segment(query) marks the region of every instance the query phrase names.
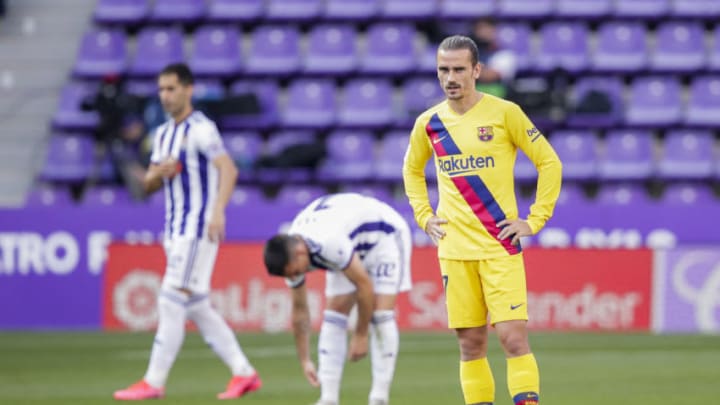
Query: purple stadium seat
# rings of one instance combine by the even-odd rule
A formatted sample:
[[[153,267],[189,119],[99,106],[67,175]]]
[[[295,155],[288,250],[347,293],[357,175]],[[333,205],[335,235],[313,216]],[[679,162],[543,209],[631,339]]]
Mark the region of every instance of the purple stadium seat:
[[[225,95],[225,89],[221,81],[214,79],[196,79],[193,88],[193,100],[217,100],[222,99]]]
[[[682,110],[682,100],[680,92],[680,84],[676,78],[659,76],[647,76],[634,79],[630,88],[630,95],[625,116],[627,124],[633,125],[654,126],[673,125],[680,121]]]
[[[583,127],[604,128],[616,126],[622,120],[624,112],[623,94],[624,86],[620,78],[605,76],[583,77],[577,80],[570,93],[570,104],[573,108],[566,117],[566,121],[569,126],[576,127]],[[587,107],[583,104],[597,96],[598,92],[606,95],[610,104],[610,109],[607,111],[585,111]]]
[[[418,73],[437,74],[437,69],[436,60],[438,44],[430,43],[425,44],[425,48],[420,50],[418,58],[418,64],[417,69]]]
[[[146,27],[139,32],[137,36],[137,48],[129,70],[130,75],[135,76],[155,76],[168,64],[184,61],[184,57],[182,41],[183,37],[181,31],[176,28]]]
[[[288,87],[288,97],[283,116],[283,124],[287,127],[324,128],[332,125],[335,121],[336,112],[335,87],[334,81],[330,79],[315,79],[301,78],[293,81]]]
[[[500,17],[507,18],[535,18],[539,19],[548,17],[553,12],[554,6],[554,0],[503,0],[498,2],[497,7],[497,13]]]
[[[557,202],[557,206],[556,209],[572,209],[572,207],[585,205],[590,202],[582,188],[579,184],[570,182],[563,182]],[[531,205],[535,202],[535,189],[530,195],[526,195],[517,190],[516,191],[516,198],[518,206],[518,210],[521,217],[526,217],[529,213]]]
[[[475,18],[492,15],[494,13],[496,6],[494,0],[481,1],[471,0],[445,0],[440,2],[439,3],[439,15],[444,18],[455,18],[462,19]],[[406,0],[405,3],[415,3],[411,0]]]
[[[348,193],[354,193],[372,197],[391,205],[395,202],[395,199],[386,185],[369,183],[370,184],[350,184],[342,185],[339,192]]]
[[[201,78],[195,80],[193,94],[193,100],[206,99],[219,99],[223,97],[225,93],[225,88],[219,80],[215,79],[205,79]],[[157,96],[158,89],[157,80],[154,78],[146,78],[142,79],[130,79],[126,81],[124,85],[125,91],[136,96],[149,97],[153,97]]]
[[[241,132],[228,132],[223,134],[223,138],[226,149],[230,157],[232,158],[239,170],[239,180],[250,180],[254,177],[253,170],[255,162],[262,152],[263,144],[263,138],[256,132],[245,131]]]
[[[720,71],[720,24],[714,30],[712,34],[712,44],[710,50],[709,48],[708,64],[707,68],[713,71]]]
[[[358,64],[358,58],[356,54],[357,33],[352,25],[332,24],[321,24],[313,27],[308,34],[308,45],[303,62],[303,68],[305,73],[316,74],[332,74],[341,75],[348,74],[355,70]]]
[[[43,184],[33,187],[27,195],[24,205],[26,207],[62,206],[75,205],[66,187],[60,187],[47,184]]]
[[[658,26],[656,33],[656,45],[651,58],[651,65],[652,69],[657,71],[682,72],[688,72],[697,70],[705,66],[706,58],[706,52],[704,42],[704,29],[699,23],[665,22]]]
[[[296,211],[302,209],[315,199],[327,194],[327,190],[323,187],[318,185],[293,185],[291,184],[282,186],[275,199],[277,205],[295,209]]]
[[[97,79],[107,75],[121,75],[125,72],[127,63],[126,38],[124,32],[116,29],[101,29],[91,29],[84,34],[79,48],[73,71],[74,76]]]
[[[84,180],[91,174],[94,164],[95,147],[93,138],[85,135],[57,134],[50,137],[47,150],[47,155],[44,166],[41,171],[40,178],[46,181],[55,182],[79,182]]]
[[[146,97],[150,97],[157,96],[158,90],[157,79],[151,78],[130,78],[125,81],[124,86],[125,91],[129,94],[137,96]]]
[[[118,186],[95,186],[86,190],[81,201],[81,205],[87,207],[118,206],[126,206],[133,203],[134,201],[126,188]]]
[[[720,4],[715,0],[673,0],[671,7],[671,14],[673,17],[686,18],[717,18],[720,14]]]
[[[437,0],[383,0],[381,7],[381,16],[388,19],[400,19],[404,20],[411,19],[427,19],[435,16],[438,8]],[[447,3],[448,1],[443,2]]]
[[[149,17],[150,21],[163,23],[170,22],[175,22],[188,23],[198,21],[205,15],[206,9],[205,0],[154,0],[154,6]]]
[[[310,144],[318,142],[314,133],[310,131],[298,130],[285,130],[276,132],[271,135],[266,143],[264,157],[272,157],[276,156],[288,147],[295,145],[306,144]],[[302,167],[295,167],[291,168],[283,167],[261,167],[256,172],[256,178],[265,183],[306,182],[310,180],[313,174],[311,169]]]
[[[394,108],[392,98],[392,87],[390,81],[383,79],[351,79],[346,84],[344,88],[344,98],[341,104],[338,116],[339,125],[350,127],[381,127],[392,123],[395,118]]]
[[[514,173],[516,181],[520,183],[531,182],[536,180],[538,175],[536,167],[534,165],[523,151],[518,149],[514,169]]]
[[[246,60],[245,73],[257,75],[288,75],[297,71],[300,66],[300,52],[299,43],[300,35],[298,29],[292,26],[282,25],[274,25],[270,26],[261,26],[255,29],[251,35],[250,44],[250,51]]]
[[[234,208],[258,206],[261,205],[266,205],[270,203],[265,197],[261,189],[257,187],[245,185],[235,187],[229,201],[229,205]]]
[[[375,175],[378,180],[397,182],[402,181],[402,169],[404,156],[408,146],[409,138],[409,131],[396,130],[386,133],[379,142],[377,160],[374,166],[375,170]]]
[[[238,29],[234,27],[216,26],[201,26],[194,35],[193,51],[188,63],[196,76],[213,76],[230,77],[239,73],[241,69],[240,34]]]
[[[670,0],[633,0],[631,1],[618,1],[614,2],[615,6],[615,15],[619,17],[644,18],[657,18],[665,16],[670,9]]]
[[[555,15],[562,17],[568,17],[591,18],[595,19],[602,18],[611,12],[612,8],[612,0],[557,0],[556,4]]]
[[[58,106],[53,116],[52,122],[52,126],[57,129],[68,130],[92,130],[99,124],[99,114],[95,111],[82,111],[82,104],[84,100],[94,97],[98,89],[98,85],[75,82],[72,82],[65,85],[62,89],[59,96]]]
[[[592,56],[592,68],[597,71],[610,72],[634,72],[645,68],[648,63],[647,36],[645,25],[640,22],[613,21],[604,23],[598,28],[597,43],[595,50]]]
[[[524,23],[502,23],[497,25],[497,37],[500,48],[511,50],[515,54],[518,70],[526,70],[532,67],[532,60],[533,50],[531,47],[532,30],[530,26]]]
[[[318,18],[323,10],[323,1],[319,0],[267,0],[265,14],[265,18],[270,21],[294,21],[298,22],[307,21]]]
[[[94,20],[101,24],[136,24],[141,22],[148,14],[150,9],[148,0],[98,0],[94,13]]]
[[[584,23],[574,22],[567,23],[561,22],[552,22],[543,25],[540,31],[540,46],[535,58],[536,64],[539,69],[547,71],[557,68],[561,68],[571,72],[577,72],[586,68],[588,64],[588,28]]]
[[[685,123],[689,125],[702,126],[711,126],[715,127],[720,126],[720,96],[720,76],[698,76],[693,79],[690,88],[687,108],[685,115]]]
[[[325,19],[354,20],[369,20],[374,17],[377,16],[380,11],[380,0],[326,0],[325,4],[324,17]]]
[[[432,106],[442,101],[445,96],[436,77],[415,77],[405,80],[402,87],[404,114],[399,120],[398,124],[407,128],[411,128],[418,115]]]
[[[318,169],[317,178],[322,181],[361,181],[370,180],[373,174],[375,158],[374,154],[375,144],[374,136],[366,131],[349,131],[339,130],[330,134],[326,139],[327,153],[326,159]]]
[[[571,180],[587,180],[596,178],[598,171],[598,156],[599,142],[594,132],[577,130],[578,131],[565,130],[552,133],[551,142],[563,164],[563,178]]]
[[[655,160],[653,154],[653,135],[646,131],[620,130],[612,130],[606,134],[604,153],[600,160],[599,170],[600,178],[608,180],[642,180],[647,179],[653,175],[655,168]]]
[[[589,201],[584,192],[581,186],[575,183],[563,183],[560,192],[557,202],[558,205],[562,206],[566,206],[570,207],[588,203]],[[533,203],[534,201],[534,195],[533,197]]]
[[[641,207],[646,206],[650,201],[646,191],[643,189],[642,185],[634,183],[622,183],[620,184],[606,184],[601,187],[595,199],[596,203],[603,205],[621,206],[634,205]]]
[[[707,185],[701,183],[697,184],[693,183],[676,183],[668,186],[664,191],[661,198],[661,204],[675,206],[681,205],[696,206],[715,204],[719,201],[713,196],[712,192]]]
[[[279,92],[277,83],[272,80],[264,80],[262,81],[240,81],[236,82],[231,86],[230,93],[237,95],[252,93],[257,96],[261,111],[259,114],[253,114],[233,115],[225,116],[220,119],[221,126],[225,128],[242,130],[251,129],[265,129],[273,127],[278,123],[279,119],[278,104],[278,96]]]
[[[414,47],[415,28],[407,24],[377,23],[369,27],[366,34],[367,42],[364,55],[361,59],[361,71],[365,73],[378,74],[398,74],[407,72],[416,68],[416,59]]]
[[[666,135],[663,144],[663,153],[658,165],[658,174],[665,178],[676,179],[709,179],[713,174],[716,158],[714,154],[714,139],[711,131],[671,130]]]
[[[210,0],[207,12],[207,17],[210,21],[217,22],[229,22],[231,23],[255,21],[263,15],[265,5],[263,0]]]

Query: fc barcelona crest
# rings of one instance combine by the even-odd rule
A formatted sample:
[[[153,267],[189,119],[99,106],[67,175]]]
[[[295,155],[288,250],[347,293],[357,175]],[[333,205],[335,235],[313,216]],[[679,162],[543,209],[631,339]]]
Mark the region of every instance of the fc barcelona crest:
[[[493,136],[493,127],[491,126],[485,126],[483,127],[479,127],[477,128],[478,132],[478,137],[480,141],[485,142],[492,140]]]

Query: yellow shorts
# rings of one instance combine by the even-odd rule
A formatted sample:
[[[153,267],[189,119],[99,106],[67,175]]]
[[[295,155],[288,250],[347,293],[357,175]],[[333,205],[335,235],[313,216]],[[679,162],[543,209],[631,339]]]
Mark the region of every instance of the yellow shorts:
[[[487,324],[489,315],[491,324],[511,320],[527,320],[527,296],[524,263],[522,253],[514,255],[484,260],[471,261],[440,259],[440,267],[445,287],[448,318],[448,327],[452,329],[483,326]]]

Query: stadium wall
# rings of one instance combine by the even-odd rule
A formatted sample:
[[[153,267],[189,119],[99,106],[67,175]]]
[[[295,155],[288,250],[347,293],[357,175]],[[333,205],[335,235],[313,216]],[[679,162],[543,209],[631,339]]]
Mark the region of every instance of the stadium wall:
[[[623,216],[621,225],[619,212],[597,208],[593,212],[570,218],[558,213],[545,230],[546,234],[532,239],[526,252],[532,328],[548,330],[583,330],[679,332],[720,332],[720,241],[708,222],[685,221],[686,226],[669,222],[668,216]],[[0,210],[0,329],[148,329],[154,326],[154,292],[164,260],[159,246],[162,215],[145,206],[89,209],[85,208]],[[228,243],[221,251],[213,300],[238,330],[279,330],[287,327],[288,296],[282,280],[270,280],[262,270],[258,243],[285,224],[274,207],[258,207],[228,217]],[[416,247],[414,259],[415,289],[400,301],[400,321],[404,329],[439,329],[445,327],[445,315],[434,250],[429,247]],[[313,315],[317,321],[322,303],[321,277],[311,277]],[[651,250],[645,248],[653,238],[672,242],[672,248]],[[107,264],[108,248],[114,241],[121,242],[110,249],[125,249],[112,255]],[[673,218],[692,218],[689,213],[673,212]]]

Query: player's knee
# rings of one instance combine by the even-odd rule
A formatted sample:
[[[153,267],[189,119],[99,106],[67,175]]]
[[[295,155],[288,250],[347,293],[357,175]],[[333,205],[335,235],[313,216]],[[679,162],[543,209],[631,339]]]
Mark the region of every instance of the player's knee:
[[[526,334],[522,333],[516,333],[510,332],[510,333],[499,334],[500,342],[506,354],[511,357],[518,356],[526,354],[530,352],[529,346]]]
[[[487,335],[482,328],[471,328],[467,329],[456,329],[461,353],[461,357],[463,361],[471,360],[484,357],[487,355]]]
[[[392,310],[374,310],[371,321],[373,325],[377,325],[395,321],[395,312]]]

